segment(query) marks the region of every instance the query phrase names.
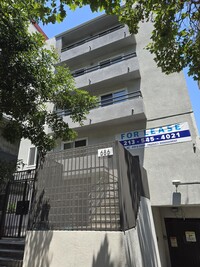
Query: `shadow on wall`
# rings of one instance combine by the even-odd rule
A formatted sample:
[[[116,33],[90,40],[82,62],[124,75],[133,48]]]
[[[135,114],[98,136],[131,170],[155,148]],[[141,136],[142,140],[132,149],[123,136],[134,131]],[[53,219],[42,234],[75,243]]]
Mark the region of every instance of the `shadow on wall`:
[[[155,243],[156,241],[154,235],[153,237],[152,228],[151,216],[150,212],[151,212],[150,208],[147,203],[144,199],[141,202],[141,208],[139,218],[137,225],[138,231],[139,244],[141,252],[143,264],[143,267],[159,267],[160,263],[157,257],[158,257]]]
[[[106,235],[97,255],[96,258],[93,255],[93,262],[92,267],[123,267],[119,265],[121,264],[117,264],[117,265],[113,262],[111,261],[111,257],[109,251],[109,245],[107,235]]]
[[[23,267],[49,267],[51,264],[52,259],[53,255],[50,254],[49,251],[50,244],[53,236],[53,232],[51,231],[29,231],[27,237],[26,241],[24,258]]]

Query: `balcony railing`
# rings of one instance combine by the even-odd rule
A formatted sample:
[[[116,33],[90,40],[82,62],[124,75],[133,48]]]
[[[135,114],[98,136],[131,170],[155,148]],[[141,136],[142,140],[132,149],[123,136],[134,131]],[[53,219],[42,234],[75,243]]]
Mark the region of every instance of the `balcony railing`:
[[[123,102],[131,99],[136,98],[142,97],[142,94],[140,90],[133,92],[122,95],[99,101],[97,103],[95,108],[99,108]],[[72,111],[73,110],[67,109],[63,110],[58,110],[54,112],[60,117],[67,116],[71,115]]]
[[[126,55],[121,55],[114,58],[105,60],[94,66],[90,67],[88,67],[73,71],[72,74],[73,77],[77,77],[85,74],[88,73],[104,68],[120,62],[137,56],[135,51]]]
[[[61,51],[62,52],[66,51],[73,48],[81,45],[90,41],[98,38],[115,31],[119,29],[124,27],[124,25],[118,25],[116,26],[111,28],[107,30],[94,35],[81,40],[77,42],[67,46],[63,47]]]

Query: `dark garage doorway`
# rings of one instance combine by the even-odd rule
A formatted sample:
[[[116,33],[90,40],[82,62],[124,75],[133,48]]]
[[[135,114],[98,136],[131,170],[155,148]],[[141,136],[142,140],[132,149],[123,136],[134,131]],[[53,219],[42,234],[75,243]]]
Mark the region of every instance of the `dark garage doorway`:
[[[165,222],[168,241],[170,255],[171,261],[171,267],[200,267],[200,219],[187,219],[169,218],[165,218]]]

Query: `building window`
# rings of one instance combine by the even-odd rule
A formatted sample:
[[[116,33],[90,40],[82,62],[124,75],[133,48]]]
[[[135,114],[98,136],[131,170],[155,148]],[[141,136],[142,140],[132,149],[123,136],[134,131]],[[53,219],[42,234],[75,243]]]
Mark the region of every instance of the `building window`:
[[[35,165],[36,164],[37,152],[37,148],[35,147],[30,147],[29,152],[28,162],[28,166]]]
[[[127,90],[125,89],[123,90],[122,90],[115,92],[104,95],[101,96],[101,106],[103,107],[109,105],[113,105],[111,104],[122,102],[126,100],[127,98]]]
[[[69,114],[71,113],[69,109],[62,109],[57,106],[54,106],[54,112],[60,117],[71,115]]]
[[[73,142],[68,142],[70,143],[65,143],[63,144],[63,148],[64,150],[68,149],[73,148]]]
[[[101,105],[102,107],[105,106],[113,104],[113,94],[109,94],[101,96]]]
[[[74,142],[74,147],[76,148],[77,147],[81,147],[86,146],[86,139],[82,139],[84,140],[78,140]]]
[[[83,147],[87,145],[87,139],[81,139],[77,140],[73,142],[69,142],[63,143],[63,150],[74,148]]]

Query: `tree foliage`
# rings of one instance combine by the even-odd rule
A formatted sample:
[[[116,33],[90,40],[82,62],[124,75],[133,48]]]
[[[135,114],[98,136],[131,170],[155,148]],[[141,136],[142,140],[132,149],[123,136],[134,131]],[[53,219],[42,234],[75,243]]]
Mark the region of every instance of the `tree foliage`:
[[[44,40],[40,34],[29,34],[28,27],[30,21],[41,21],[45,23],[61,21],[67,16],[66,6],[73,10],[88,4],[92,11],[104,10],[108,14],[114,14],[118,16],[120,21],[128,25],[131,33],[138,33],[139,25],[144,21],[152,21],[154,28],[151,37],[151,42],[148,46],[149,51],[155,55],[155,60],[162,71],[168,74],[173,72],[180,71],[185,67],[189,67],[189,74],[200,81],[200,38],[199,34],[200,0],[138,0],[125,0],[122,8],[120,0],[48,0],[1,0],[0,5],[0,100],[0,126],[4,128],[4,136],[11,141],[23,137],[28,138],[41,150],[45,151],[51,149],[56,138],[61,138],[65,140],[73,138],[75,134],[62,119],[55,114],[48,111],[44,103],[52,102],[62,108],[69,108],[72,112],[72,120],[81,122],[88,111],[94,104],[94,99],[88,93],[76,89],[72,78],[68,69],[55,66],[57,59],[55,52],[44,47]],[[54,130],[52,136],[47,135],[44,130],[46,124]],[[9,123],[2,119],[3,113],[9,117]],[[55,71],[51,71],[55,67]]]
[[[108,14],[116,14],[119,18],[120,21],[128,25],[131,33],[137,33],[139,28],[139,23],[145,21],[151,21],[154,25],[154,29],[151,36],[151,42],[148,47],[148,50],[155,55],[155,60],[158,66],[167,74],[181,71],[184,67],[189,67],[189,75],[193,76],[195,80],[200,80],[200,38],[199,34],[200,24],[200,0],[125,0],[127,1],[114,0],[110,1],[106,0],[62,0],[58,1],[54,0],[39,0],[37,1],[31,1],[36,17],[40,18],[44,23],[62,21],[67,14],[66,11],[66,6],[69,6],[72,10],[85,5],[90,5],[92,11],[104,10]],[[123,8],[121,8],[121,2],[123,2]]]
[[[27,7],[28,1],[7,1],[0,2],[0,127],[3,128],[3,136],[8,140],[12,142],[22,137],[28,138],[38,147],[39,151],[45,152],[53,147],[56,139],[61,138],[64,140],[69,140],[75,137],[75,133],[56,113],[49,111],[47,107],[48,103],[53,103],[61,108],[67,108],[71,110],[71,117],[73,121],[82,122],[90,108],[94,106],[95,98],[90,96],[87,92],[75,88],[74,81],[67,67],[55,66],[58,61],[55,51],[47,49],[44,45],[45,41],[42,35],[38,33],[29,33],[28,28],[30,21]],[[52,127],[53,133],[49,136],[45,131],[45,127]],[[5,115],[8,119],[4,119]]]
[[[16,168],[16,161],[8,161],[0,159],[0,194],[5,191],[5,187],[8,181],[12,179],[12,174],[15,172]]]

